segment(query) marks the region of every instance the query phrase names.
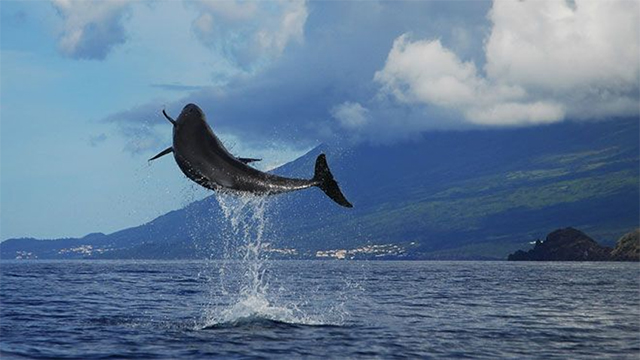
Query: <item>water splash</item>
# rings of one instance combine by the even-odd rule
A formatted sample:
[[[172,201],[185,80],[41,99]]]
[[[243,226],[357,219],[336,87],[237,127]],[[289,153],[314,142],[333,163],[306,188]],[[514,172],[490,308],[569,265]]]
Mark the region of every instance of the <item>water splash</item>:
[[[266,302],[265,295],[268,289],[268,283],[265,277],[267,268],[266,254],[260,250],[268,244],[264,239],[268,221],[266,214],[268,204],[265,197],[261,197],[249,194],[237,195],[218,192],[216,198],[224,216],[222,223],[223,262],[219,272],[223,293],[230,294],[227,288],[237,282],[239,303],[245,300],[252,300],[262,303]]]
[[[224,218],[220,223],[222,234],[223,259],[219,264],[217,280],[211,288],[210,301],[205,312],[205,328],[225,325],[251,322],[270,321],[294,324],[317,325],[325,324],[321,316],[311,316],[301,310],[299,304],[290,298],[292,293],[291,289],[284,289],[281,284],[276,291],[271,291],[270,286],[273,276],[268,259],[269,237],[274,235],[272,218],[276,212],[275,199],[247,194],[230,194],[216,191],[216,197]],[[286,294],[289,299],[284,300],[281,294]]]

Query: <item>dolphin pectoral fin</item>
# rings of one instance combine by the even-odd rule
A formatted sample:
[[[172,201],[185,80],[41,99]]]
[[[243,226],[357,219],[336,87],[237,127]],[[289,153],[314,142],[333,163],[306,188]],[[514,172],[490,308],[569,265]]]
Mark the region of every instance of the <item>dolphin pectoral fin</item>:
[[[237,159],[245,164],[250,164],[248,163],[254,162],[261,161],[261,159],[249,158],[237,158]]]
[[[165,155],[173,152],[173,148],[171,147],[169,147],[153,157],[148,160],[149,162],[156,159],[161,157]]]

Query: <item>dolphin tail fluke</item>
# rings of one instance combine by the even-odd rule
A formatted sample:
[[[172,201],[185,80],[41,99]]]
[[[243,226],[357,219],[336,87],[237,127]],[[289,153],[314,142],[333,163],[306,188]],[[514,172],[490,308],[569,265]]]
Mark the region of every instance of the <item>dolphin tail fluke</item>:
[[[318,187],[328,196],[339,205],[350,208],[353,207],[352,205],[345,197],[342,193],[329,168],[327,163],[325,154],[321,154],[316,158],[315,172],[313,180],[318,182]]]

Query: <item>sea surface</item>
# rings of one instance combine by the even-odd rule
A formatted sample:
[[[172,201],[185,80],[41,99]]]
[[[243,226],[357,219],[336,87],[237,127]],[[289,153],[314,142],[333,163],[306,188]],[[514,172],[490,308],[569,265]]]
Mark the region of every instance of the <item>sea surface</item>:
[[[315,358],[486,358],[525,358],[564,359],[591,358],[640,359],[640,265],[635,263],[422,262],[412,261],[273,261],[270,239],[277,239],[277,227],[271,217],[278,211],[267,197],[215,193],[224,217],[201,220],[204,225],[214,220],[222,233],[201,250],[204,256],[214,257],[212,249],[222,249],[222,259],[195,261],[117,261],[95,260],[43,261],[0,261],[0,358],[80,359]]]
[[[0,263],[0,355],[1,359],[24,358],[103,359],[128,358],[184,359],[221,357],[230,358],[518,358],[562,359],[593,358],[638,359],[640,355],[640,266],[635,263],[572,263],[361,261],[107,261],[4,261]]]

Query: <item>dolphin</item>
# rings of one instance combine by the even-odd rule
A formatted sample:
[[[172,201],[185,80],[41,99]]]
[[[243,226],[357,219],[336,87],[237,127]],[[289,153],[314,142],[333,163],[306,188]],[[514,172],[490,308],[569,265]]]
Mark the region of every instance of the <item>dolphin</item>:
[[[283,193],[314,187],[318,187],[330,198],[339,205],[350,208],[352,204],[343,195],[328,166],[325,154],[320,154],[316,159],[314,176],[310,179],[287,178],[260,171],[247,164],[261,159],[235,157],[229,152],[207,124],[206,117],[202,110],[195,104],[189,104],[184,107],[177,120],[172,119],[163,109],[164,116],[173,124],[173,145],[153,157],[149,161],[155,160],[172,152],[179,167],[186,176],[203,187],[213,190],[229,190],[235,192],[268,195]]]

